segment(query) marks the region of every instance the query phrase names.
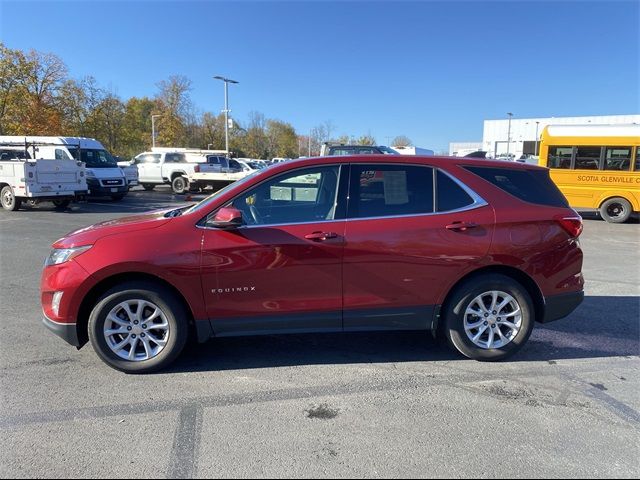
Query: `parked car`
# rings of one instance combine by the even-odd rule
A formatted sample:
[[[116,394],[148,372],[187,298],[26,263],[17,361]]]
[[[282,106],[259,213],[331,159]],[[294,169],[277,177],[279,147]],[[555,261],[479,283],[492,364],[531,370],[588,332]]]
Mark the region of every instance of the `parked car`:
[[[112,220],[78,230],[55,242],[42,273],[41,296],[45,326],[78,348],[90,341],[98,356],[111,367],[127,372],[150,372],[167,366],[177,358],[191,334],[202,342],[214,337],[283,333],[382,330],[440,331],[455,350],[474,360],[502,360],[517,352],[526,342],[536,322],[548,322],[569,315],[583,299],[582,253],[578,239],[582,229],[581,217],[570,208],[544,168],[517,163],[458,158],[357,155],[348,157],[324,157],[286,162],[252,174],[196,204]]]
[[[325,142],[321,147],[320,156],[339,156],[364,154],[369,155],[375,154],[396,155],[400,155],[400,152],[386,146],[360,145],[356,145],[334,144]]]

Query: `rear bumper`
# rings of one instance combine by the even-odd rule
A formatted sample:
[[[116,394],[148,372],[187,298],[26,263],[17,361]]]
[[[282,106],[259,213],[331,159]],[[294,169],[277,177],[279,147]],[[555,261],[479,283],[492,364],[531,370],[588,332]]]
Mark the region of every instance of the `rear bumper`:
[[[546,323],[566,317],[576,309],[582,302],[584,298],[584,291],[580,291],[545,297],[545,312],[541,323]]]
[[[65,324],[56,322],[50,319],[45,315],[43,313],[43,322],[46,327],[52,332],[64,340],[71,345],[80,348],[80,343],[78,338],[76,324]]]

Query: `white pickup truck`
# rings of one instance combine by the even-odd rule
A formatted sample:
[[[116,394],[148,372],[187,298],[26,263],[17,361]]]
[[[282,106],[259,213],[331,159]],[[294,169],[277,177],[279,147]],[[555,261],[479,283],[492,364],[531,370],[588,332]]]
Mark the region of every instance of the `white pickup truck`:
[[[82,162],[68,159],[34,159],[33,153],[29,153],[28,145],[18,146],[5,143],[0,145],[0,202],[4,210],[17,211],[25,201],[33,204],[51,200],[57,208],[66,208],[73,200],[84,197],[87,193],[86,169]]]
[[[216,155],[206,155],[206,162],[197,164],[194,173],[189,176],[189,183],[191,188],[196,189],[202,188],[206,186],[211,186],[216,190],[247,176],[256,171],[247,163],[242,160],[229,158],[224,156]]]
[[[138,174],[138,180],[145,190],[153,190],[156,185],[170,184],[174,193],[181,194],[189,191],[189,177],[194,173],[197,162],[205,162],[205,156],[193,156],[184,151],[148,151],[138,155],[132,160],[131,165],[137,166]]]

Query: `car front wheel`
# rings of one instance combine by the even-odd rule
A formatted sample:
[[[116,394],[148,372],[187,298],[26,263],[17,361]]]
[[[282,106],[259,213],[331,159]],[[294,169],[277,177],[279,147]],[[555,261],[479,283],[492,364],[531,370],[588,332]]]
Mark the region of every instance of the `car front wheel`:
[[[526,343],[533,329],[534,317],[534,308],[530,295],[521,284],[509,277],[498,274],[490,274],[469,279],[456,288],[444,311],[444,332],[450,346],[468,358],[487,361],[504,359],[514,354]]]
[[[173,362],[184,348],[188,335],[187,311],[171,291],[163,287],[143,282],[132,282],[117,286],[103,295],[91,313],[89,321],[89,338],[94,349],[100,358],[111,367],[127,373],[149,373],[166,367]]]

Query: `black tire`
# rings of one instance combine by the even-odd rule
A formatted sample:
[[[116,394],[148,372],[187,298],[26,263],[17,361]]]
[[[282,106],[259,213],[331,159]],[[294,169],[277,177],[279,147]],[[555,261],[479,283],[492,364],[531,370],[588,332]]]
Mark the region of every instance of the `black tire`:
[[[56,199],[58,200],[53,200],[52,202],[57,210],[63,210],[67,208],[70,205],[71,201],[70,199]]]
[[[142,282],[127,282],[113,288],[100,297],[89,318],[88,332],[90,341],[94,349],[101,360],[111,367],[126,373],[138,374],[154,372],[167,367],[177,358],[183,349],[189,336],[188,313],[183,305],[169,289],[152,283]],[[157,355],[147,360],[132,361],[121,358],[110,348],[105,337],[104,330],[106,318],[110,311],[120,303],[125,301],[139,299],[153,303],[162,311],[167,320],[169,327],[166,345]]]
[[[143,183],[142,185],[145,191],[150,191],[154,190],[155,186],[155,184],[153,184]]]
[[[10,186],[6,186],[1,189],[0,194],[0,203],[2,204],[2,208],[9,211],[16,211],[20,208],[22,201],[21,199],[16,197],[11,187]]]
[[[113,201],[120,201],[124,198],[126,194],[119,194],[117,195],[112,195],[111,197]]]
[[[444,309],[444,316],[443,334],[452,348],[468,358],[483,361],[496,361],[505,359],[514,354],[526,343],[533,329],[535,312],[531,297],[525,288],[519,283],[508,276],[497,274],[487,274],[473,277],[460,284],[450,296]],[[464,323],[466,310],[478,296],[491,291],[503,292],[514,298],[520,308],[521,314],[521,327],[511,341],[500,348],[487,348],[476,345],[467,335]],[[495,332],[495,327],[489,326]]]
[[[171,185],[172,189],[175,194],[182,194],[186,193],[189,189],[189,182],[187,178],[183,176],[176,176],[172,181]]]
[[[616,197],[607,200],[601,205],[599,211],[602,218],[609,223],[623,223],[629,220],[633,210],[630,202],[624,198]]]

